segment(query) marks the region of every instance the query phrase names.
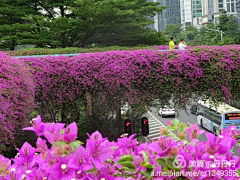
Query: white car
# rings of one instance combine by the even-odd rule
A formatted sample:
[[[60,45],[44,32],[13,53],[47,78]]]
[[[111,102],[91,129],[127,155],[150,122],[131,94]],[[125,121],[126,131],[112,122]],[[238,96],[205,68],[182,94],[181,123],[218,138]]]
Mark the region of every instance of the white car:
[[[171,106],[164,106],[163,110],[161,107],[159,110],[158,114],[163,117],[164,116],[174,116],[175,117],[176,116],[175,111],[175,109]]]

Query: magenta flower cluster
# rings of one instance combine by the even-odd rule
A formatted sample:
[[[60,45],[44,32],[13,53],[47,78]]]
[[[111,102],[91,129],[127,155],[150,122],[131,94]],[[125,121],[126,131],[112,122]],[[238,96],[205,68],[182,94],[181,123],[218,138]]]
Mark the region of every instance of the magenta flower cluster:
[[[143,103],[148,106],[151,105],[152,100],[157,98],[166,100],[173,96],[175,97],[175,104],[181,104],[183,108],[188,100],[192,95],[192,91],[200,96],[204,94],[217,101],[222,101],[224,96],[226,101],[231,97],[239,98],[240,91],[239,87],[240,83],[239,72],[240,74],[240,45],[233,46],[212,47],[204,46],[191,48],[185,51],[168,51],[146,50],[124,51],[112,51],[99,53],[83,54],[79,56],[69,57],[58,56],[60,57],[28,58],[23,59],[32,69],[36,86],[36,101],[42,104],[42,109],[46,112],[50,109],[59,109],[59,107],[67,107],[63,110],[67,118],[71,114],[72,121],[74,120],[73,109],[77,106],[82,106],[87,104],[89,111],[94,110],[90,105],[94,104],[95,109],[98,105],[99,112],[116,112],[116,104],[119,103],[119,98],[126,98],[130,104],[136,104]]]
[[[233,139],[236,134],[240,134],[234,126],[229,126],[220,137],[210,133],[206,133],[208,141],[198,142],[197,137],[204,132],[199,130],[197,123],[187,128],[184,124],[176,124],[177,120],[174,120],[172,125],[186,128],[187,135],[190,137],[190,141],[184,140],[177,141],[167,136],[160,136],[158,141],[146,142],[138,145],[136,139],[133,139],[134,135],[127,137],[120,138],[115,142],[109,142],[107,138],[103,138],[101,134],[97,131],[89,136],[84,147],[80,141],[76,140],[78,131],[76,123],[74,122],[64,128],[65,124],[59,123],[43,123],[39,115],[32,123],[32,127],[24,128],[26,130],[35,131],[38,137],[35,148],[26,142],[22,145],[21,149],[17,149],[19,152],[16,157],[11,160],[0,155],[0,180],[75,180],[93,180],[97,179],[102,180],[119,179],[158,179],[165,180],[175,179],[181,176],[186,178],[195,180],[204,179],[212,179],[216,180],[221,178],[235,180],[239,179],[238,169],[240,168],[240,161],[238,156],[234,156],[229,150],[233,147],[237,140]],[[227,172],[223,174],[216,174],[216,171]],[[183,165],[178,158],[182,158],[185,162]],[[52,145],[48,148],[47,140]],[[197,165],[192,162],[203,162]],[[197,172],[209,172],[199,174]],[[223,166],[221,162],[226,162]],[[195,172],[197,173],[186,173],[188,172]],[[182,134],[185,131],[181,130]]]
[[[35,87],[33,82],[32,75],[29,69],[22,61],[12,58],[1,52],[0,53],[0,152],[5,149],[7,144],[14,144],[14,136],[20,129],[28,124],[27,118],[26,117],[27,113],[31,113],[34,106]]]

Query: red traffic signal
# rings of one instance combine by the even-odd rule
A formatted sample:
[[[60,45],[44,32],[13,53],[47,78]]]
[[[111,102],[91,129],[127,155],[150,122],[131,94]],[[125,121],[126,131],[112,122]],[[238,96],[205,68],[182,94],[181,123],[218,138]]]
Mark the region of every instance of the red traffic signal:
[[[127,119],[124,121],[124,133],[127,133],[129,137],[131,134],[132,136],[132,125],[131,120]]]
[[[141,126],[142,134],[143,136],[147,136],[149,133],[149,128],[148,119],[145,117],[144,116],[141,120]]]

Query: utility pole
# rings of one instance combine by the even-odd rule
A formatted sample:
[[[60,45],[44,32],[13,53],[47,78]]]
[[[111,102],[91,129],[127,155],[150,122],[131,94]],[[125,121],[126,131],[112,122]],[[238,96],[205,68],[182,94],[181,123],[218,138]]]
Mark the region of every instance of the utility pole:
[[[224,32],[222,30],[212,29],[207,29],[209,30],[219,32],[221,36],[221,42],[223,42],[223,36]]]

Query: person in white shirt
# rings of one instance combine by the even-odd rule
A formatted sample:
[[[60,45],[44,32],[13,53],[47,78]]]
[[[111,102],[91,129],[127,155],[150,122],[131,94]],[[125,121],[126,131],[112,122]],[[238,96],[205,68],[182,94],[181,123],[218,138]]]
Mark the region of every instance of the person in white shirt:
[[[180,44],[179,42],[179,48],[180,50],[184,50],[187,46],[187,45],[182,37]]]

